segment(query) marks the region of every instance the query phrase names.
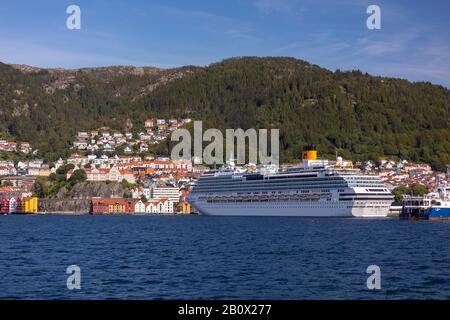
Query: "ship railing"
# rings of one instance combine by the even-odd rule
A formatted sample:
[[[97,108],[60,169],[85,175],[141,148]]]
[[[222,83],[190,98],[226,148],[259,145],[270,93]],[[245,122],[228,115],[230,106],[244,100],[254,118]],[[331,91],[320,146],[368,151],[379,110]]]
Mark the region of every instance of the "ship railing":
[[[232,196],[234,195],[228,196],[210,196],[205,199],[209,202],[234,201],[271,201],[275,200],[280,201],[296,201],[300,200],[305,201],[316,201],[321,199],[321,195],[317,194],[275,194],[273,195],[242,195]]]
[[[417,201],[424,200],[428,200],[439,199],[439,196],[438,196],[434,194],[428,194],[426,195],[421,196],[407,195],[403,195],[402,199],[405,201],[412,201],[416,200]]]

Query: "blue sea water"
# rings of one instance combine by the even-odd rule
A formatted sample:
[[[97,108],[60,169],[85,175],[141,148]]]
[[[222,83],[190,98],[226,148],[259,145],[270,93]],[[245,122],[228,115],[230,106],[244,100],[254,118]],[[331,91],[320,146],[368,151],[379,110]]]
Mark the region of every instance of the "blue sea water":
[[[297,218],[255,217],[152,216],[0,216],[0,298],[19,299],[450,299],[450,222],[401,221],[393,218],[368,220],[362,219]],[[69,265],[78,265],[81,270],[81,290],[68,290],[66,284],[67,278],[66,269]],[[381,270],[381,290],[369,290],[366,285],[367,277],[366,270],[369,265],[378,265]]]

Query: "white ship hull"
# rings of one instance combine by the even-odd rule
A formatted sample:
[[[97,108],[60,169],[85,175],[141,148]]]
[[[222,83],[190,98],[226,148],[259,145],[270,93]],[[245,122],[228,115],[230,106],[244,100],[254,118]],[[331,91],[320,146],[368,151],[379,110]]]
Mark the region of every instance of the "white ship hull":
[[[390,206],[389,202],[374,205],[368,202],[348,203],[350,202],[342,203],[319,202],[312,204],[306,204],[303,202],[284,201],[265,203],[209,203],[205,201],[202,201],[193,203],[194,207],[198,210],[200,214],[214,216],[284,216],[307,217],[362,217],[366,218],[386,217],[388,214]]]

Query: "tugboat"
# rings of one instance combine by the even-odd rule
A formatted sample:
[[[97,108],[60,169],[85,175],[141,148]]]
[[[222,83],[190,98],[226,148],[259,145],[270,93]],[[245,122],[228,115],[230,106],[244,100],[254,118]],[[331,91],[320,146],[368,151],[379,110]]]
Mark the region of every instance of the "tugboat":
[[[399,217],[404,220],[450,220],[450,187],[446,184],[444,185],[437,185],[434,191],[424,196],[404,196],[402,210]]]

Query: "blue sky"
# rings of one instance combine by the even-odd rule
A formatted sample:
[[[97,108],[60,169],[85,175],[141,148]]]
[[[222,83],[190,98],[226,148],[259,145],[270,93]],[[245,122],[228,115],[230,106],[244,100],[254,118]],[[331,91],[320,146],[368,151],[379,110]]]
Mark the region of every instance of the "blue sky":
[[[338,69],[345,70],[358,69],[376,75],[394,76],[417,81],[429,81],[450,87],[450,1],[362,0],[193,0],[186,1],[118,0],[43,0],[37,1],[15,0],[2,3],[0,7],[0,61],[8,63],[20,63],[43,67],[62,67],[71,68],[91,66],[124,65],[151,65],[163,67],[171,67],[185,65],[206,65],[232,56],[293,56],[333,70]],[[81,7],[82,30],[67,30],[66,25],[66,8],[73,3]],[[381,7],[382,30],[369,30],[366,26],[367,15],[366,10],[371,3]]]

